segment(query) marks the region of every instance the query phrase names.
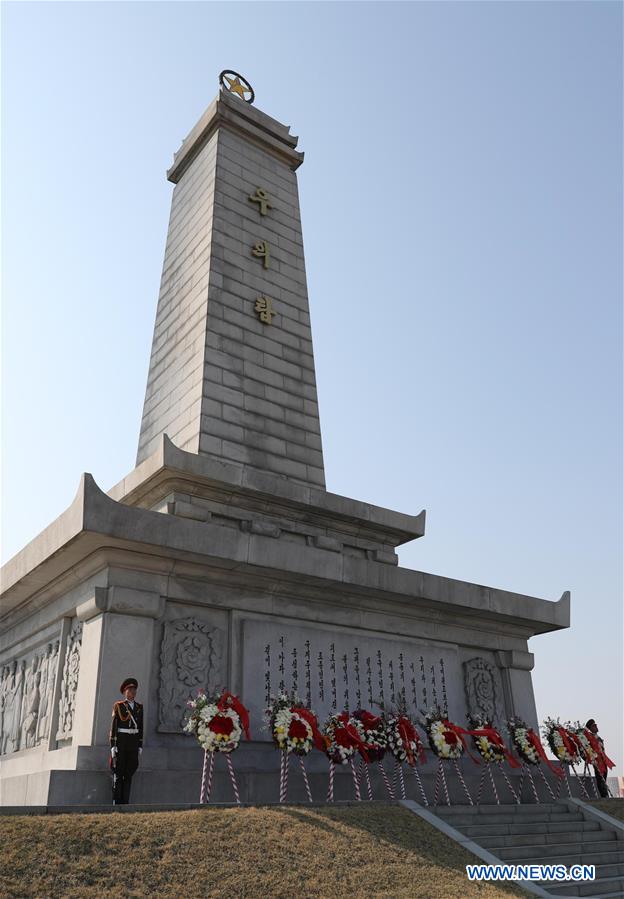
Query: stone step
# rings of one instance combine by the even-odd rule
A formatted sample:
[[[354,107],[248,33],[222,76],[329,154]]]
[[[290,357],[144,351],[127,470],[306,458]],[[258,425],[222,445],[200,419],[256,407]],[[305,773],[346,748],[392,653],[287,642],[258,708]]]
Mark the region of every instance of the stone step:
[[[603,838],[603,840],[586,844],[579,840],[569,843],[562,842],[550,844],[544,844],[536,843],[511,846],[501,845],[488,847],[492,854],[505,861],[533,861],[537,858],[546,860],[557,858],[561,863],[566,864],[560,856],[583,856],[582,864],[586,863],[585,858],[588,854],[612,856],[619,855],[624,859],[624,848],[621,841],[617,840],[612,832],[600,832],[605,837],[611,837],[611,839]],[[619,856],[612,861],[620,861]],[[547,860],[543,863],[552,863]],[[590,860],[589,864],[595,863]]]
[[[565,821],[552,821],[528,823],[518,823],[514,822],[491,824],[473,824],[461,827],[461,833],[475,838],[475,842],[479,843],[481,837],[494,836],[498,835],[551,833],[566,832],[572,828],[577,832],[587,832],[600,831],[600,823],[593,821],[584,821],[579,817],[571,822],[567,817]]]
[[[449,816],[438,815],[450,825],[460,830],[467,826],[477,826],[486,825],[490,826],[524,824],[570,823],[574,826],[576,822],[582,823],[584,819],[582,813],[562,812],[556,812],[549,814],[534,813],[521,816],[507,815],[479,815],[466,813]]]
[[[606,876],[617,873],[624,872],[624,851],[603,851],[595,852],[594,847],[598,844],[593,844],[590,852],[576,852],[572,854],[556,856],[548,855],[535,856],[528,859],[514,859],[513,861],[516,865],[521,864],[562,864],[568,866],[579,864],[596,866],[596,876]],[[566,849],[571,848],[566,845]]]
[[[586,897],[586,899],[615,899],[619,899],[624,896],[624,892],[619,890],[612,892],[609,884],[602,886],[600,881],[594,881],[586,892],[578,892],[579,885],[569,883],[562,891],[555,892],[552,885],[539,884],[546,889],[549,895],[568,898],[569,897]]]
[[[624,877],[624,863],[608,863],[597,866],[596,871],[596,878]]]
[[[450,806],[444,805],[431,806],[431,810],[436,814],[445,817],[468,812],[472,814],[498,815],[513,814],[519,816],[537,811],[546,813],[559,812],[566,812],[569,808],[561,803],[542,803],[538,804],[530,803],[512,803],[499,805],[493,804],[483,805],[454,805]]]
[[[474,840],[483,847],[491,849],[495,852],[494,847],[528,847],[540,845],[561,844],[573,844],[581,846],[597,843],[616,840],[616,834],[611,831],[594,830],[588,831],[580,831],[576,829],[562,832],[528,833],[521,834],[515,833],[507,835],[484,836]]]
[[[622,896],[624,889],[624,877],[617,876],[613,877],[598,878],[593,881],[581,882],[574,884],[569,882],[556,885],[552,882],[540,882],[541,886],[554,896],[566,897],[571,896]]]

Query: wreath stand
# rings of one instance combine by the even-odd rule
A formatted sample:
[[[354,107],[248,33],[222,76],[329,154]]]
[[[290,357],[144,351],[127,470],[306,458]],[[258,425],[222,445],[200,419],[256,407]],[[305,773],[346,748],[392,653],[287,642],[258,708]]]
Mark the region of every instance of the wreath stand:
[[[516,793],[504,769],[504,764],[502,761],[497,763],[509,790],[517,803],[520,804],[521,800],[519,794]]]
[[[200,804],[204,804],[209,803],[215,764],[215,751],[204,750],[204,760],[200,796]],[[226,760],[235,798],[236,804],[240,806],[241,802],[235,775],[231,758],[231,753],[226,753]]]
[[[473,807],[474,803],[464,779],[457,759],[449,759],[445,760],[439,757],[438,768],[436,775],[434,789],[434,799],[433,804],[437,806],[440,787],[440,781],[442,785],[447,806],[450,806],[451,804],[446,777],[444,769],[444,761],[452,761],[459,780],[470,805]]]
[[[392,784],[393,792],[398,780],[398,788],[400,792],[400,799],[407,799],[404,777],[402,767],[402,762],[395,758],[395,765],[392,780]]]
[[[504,778],[508,788],[517,804],[521,802],[503,768],[503,760],[496,762],[484,762],[484,768],[481,775],[476,800],[476,806],[480,805],[486,774],[489,775],[492,788],[497,804],[501,804],[492,769],[492,765],[495,764],[499,767],[501,773]]]
[[[395,800],[395,794],[382,761],[378,761],[378,767],[382,776],[384,783],[389,795],[390,799]],[[404,785],[403,787],[403,793],[404,791]]]
[[[280,782],[279,801],[281,805],[287,801],[289,758],[290,754],[287,749],[281,750],[280,769]],[[298,756],[300,764],[308,800],[311,804],[313,801],[308,776],[302,756]]]
[[[500,805],[500,801],[491,768],[491,762],[484,762],[484,765],[480,779],[476,799],[476,806],[480,805],[486,774],[489,775],[491,785],[497,805]]]
[[[589,778],[590,782],[592,786],[592,790],[595,798],[598,799],[600,798],[598,792],[595,781],[595,777],[590,774],[590,766],[588,762],[584,760],[583,780],[585,781]]]
[[[329,765],[329,782],[327,798],[327,803],[334,802],[334,778],[336,765],[334,761],[330,760]],[[348,759],[351,770],[353,779],[356,801],[361,801],[361,794],[357,775],[354,763],[353,758]]]
[[[402,800],[407,798],[404,775],[403,772],[403,763],[396,759],[395,760],[395,769],[392,780],[392,785],[393,789],[398,778],[398,785]],[[416,778],[420,794],[424,805],[428,807],[429,803],[415,762],[414,766],[410,765],[409,767],[413,772]]]
[[[584,797],[587,801],[591,801],[591,798],[587,790],[584,782],[584,778],[579,775],[574,764],[570,762],[570,765],[578,782]]]
[[[372,802],[373,797],[372,790],[372,786],[368,769],[368,763],[361,757],[358,773],[357,772],[358,782],[362,777],[362,780],[366,779],[367,799]]]
[[[570,785],[567,767],[565,766],[569,765],[574,773],[576,779],[579,783],[582,793],[587,800],[590,801],[590,797],[582,778],[577,773],[575,766],[572,762],[567,762],[565,764],[560,762],[560,768],[563,774],[559,781],[556,797],[558,799],[560,795],[563,784],[565,782],[569,798],[573,798]]]
[[[525,776],[528,774],[529,779],[536,804],[540,804],[540,801],[532,774],[530,765],[525,761],[523,761],[518,792],[519,801],[521,802],[522,794],[522,789]],[[562,785],[560,783],[556,796],[544,774],[541,764],[538,763],[536,767],[550,795],[553,802],[559,797],[559,793]]]
[[[372,784],[369,772],[369,763],[362,758],[360,761],[359,770],[357,773],[357,779],[365,782],[368,801],[372,801],[373,797]],[[395,800],[395,794],[385,769],[381,761],[377,761],[377,765],[379,769],[390,799]]]

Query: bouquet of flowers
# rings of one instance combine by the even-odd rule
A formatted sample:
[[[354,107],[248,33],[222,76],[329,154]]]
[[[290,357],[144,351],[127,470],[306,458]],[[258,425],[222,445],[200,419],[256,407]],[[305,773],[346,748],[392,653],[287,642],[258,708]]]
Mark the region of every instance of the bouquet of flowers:
[[[576,737],[573,733],[569,724],[562,725],[558,719],[546,718],[543,724],[542,732],[552,752],[559,761],[573,765],[579,761],[580,755],[579,747]]]
[[[444,712],[438,707],[425,713],[424,724],[430,746],[435,755],[442,759],[459,759],[465,748],[464,735],[466,731],[449,721]]]
[[[386,735],[388,748],[397,761],[402,762],[407,761],[408,766],[415,767],[417,760],[421,765],[426,762],[424,747],[414,724],[408,716],[397,712],[386,721]]]
[[[387,741],[386,727],[383,717],[375,715],[368,710],[356,709],[351,719],[359,735],[362,745],[360,751],[364,760],[372,762],[381,761],[386,751]]]
[[[249,713],[237,697],[225,690],[208,697],[203,689],[199,689],[196,698],[187,702],[187,720],[183,728],[186,733],[195,734],[202,748],[209,752],[219,752],[230,753],[238,747],[243,731],[247,739],[250,739],[249,722]]]
[[[346,764],[358,750],[364,759],[368,760],[365,746],[361,738],[360,733],[347,712],[330,715],[325,723],[323,734],[326,745],[325,751],[330,761],[336,764]]]
[[[314,746],[322,751],[326,750],[326,743],[319,731],[316,716],[311,710],[305,707],[300,699],[294,694],[280,693],[272,702],[271,706],[265,712],[274,742],[279,749],[302,756],[308,755]]]

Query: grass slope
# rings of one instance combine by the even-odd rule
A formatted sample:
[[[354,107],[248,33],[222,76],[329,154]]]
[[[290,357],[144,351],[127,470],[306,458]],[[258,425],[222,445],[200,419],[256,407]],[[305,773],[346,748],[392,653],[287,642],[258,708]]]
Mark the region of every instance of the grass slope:
[[[376,897],[423,897],[441,899],[527,895],[512,885],[474,884],[467,882],[464,865],[478,860],[410,812],[397,806],[338,808],[229,808],[159,813],[50,815],[46,816],[0,816],[0,896],[4,899],[28,897],[155,897],[159,899],[205,897],[345,897],[361,899]]]

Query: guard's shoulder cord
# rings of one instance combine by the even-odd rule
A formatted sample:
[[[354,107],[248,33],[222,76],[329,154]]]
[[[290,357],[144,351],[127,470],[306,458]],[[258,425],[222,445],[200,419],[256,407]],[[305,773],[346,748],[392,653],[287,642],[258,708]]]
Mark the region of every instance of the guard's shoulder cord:
[[[129,721],[132,716],[130,711],[128,707],[126,707],[127,714],[124,714],[124,708],[125,702],[119,701],[114,704],[113,710],[113,718],[117,714],[120,720],[125,723],[125,722]]]

